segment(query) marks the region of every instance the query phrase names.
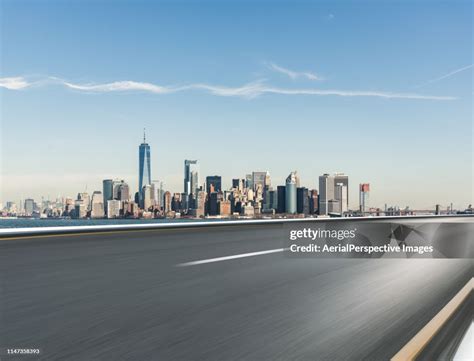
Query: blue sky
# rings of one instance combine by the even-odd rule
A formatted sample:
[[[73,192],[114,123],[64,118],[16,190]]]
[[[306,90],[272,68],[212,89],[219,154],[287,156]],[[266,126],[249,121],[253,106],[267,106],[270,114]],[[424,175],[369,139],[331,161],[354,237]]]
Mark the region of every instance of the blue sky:
[[[357,205],[357,183],[371,182],[371,205],[382,207],[384,203],[421,208],[453,204],[465,208],[473,199],[472,98],[472,4],[468,1],[376,1],[262,2],[238,1],[216,2],[103,1],[1,1],[2,18],[0,83],[1,109],[1,201],[30,197],[72,195],[84,190],[99,190],[102,178],[121,177],[136,188],[138,175],[138,146],[145,126],[152,151],[152,178],[163,180],[167,189],[182,192],[183,159],[200,159],[202,182],[207,174],[221,174],[227,187],[233,177],[242,177],[253,170],[269,170],[275,186],[282,183],[289,172],[296,169],[306,187],[317,188],[317,176],[326,172],[346,172],[350,178],[350,204]]]

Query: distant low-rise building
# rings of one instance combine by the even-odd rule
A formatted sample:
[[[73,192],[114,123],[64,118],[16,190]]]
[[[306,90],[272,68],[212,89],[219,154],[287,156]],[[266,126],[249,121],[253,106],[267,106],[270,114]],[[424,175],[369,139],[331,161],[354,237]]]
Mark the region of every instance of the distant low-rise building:
[[[205,217],[206,199],[207,195],[205,191],[198,191],[195,203],[194,216],[198,218]]]
[[[107,218],[111,219],[120,217],[121,203],[119,200],[108,200],[107,203]]]
[[[229,200],[221,200],[219,203],[219,214],[222,216],[230,216],[231,214],[231,204]]]
[[[85,206],[86,212],[90,211],[90,203],[91,199],[89,194],[86,192],[80,192],[82,193],[78,193],[77,198],[78,201],[83,201],[83,205]]]
[[[104,207],[103,199],[103,195],[101,191],[96,191],[92,193],[91,204],[91,218],[103,218],[105,214]]]
[[[242,207],[242,215],[247,217],[251,217],[254,216],[255,212],[254,207],[252,204],[248,203]]]
[[[33,199],[29,198],[24,200],[24,207],[25,215],[28,216],[32,216],[34,212],[35,208],[35,203]]]
[[[149,184],[147,184],[143,186],[142,193],[142,207],[145,211],[149,211],[153,206],[154,205],[152,191],[152,186]]]
[[[79,199],[75,201],[74,213],[74,217],[77,218],[86,218],[87,216],[87,206],[85,200]]]

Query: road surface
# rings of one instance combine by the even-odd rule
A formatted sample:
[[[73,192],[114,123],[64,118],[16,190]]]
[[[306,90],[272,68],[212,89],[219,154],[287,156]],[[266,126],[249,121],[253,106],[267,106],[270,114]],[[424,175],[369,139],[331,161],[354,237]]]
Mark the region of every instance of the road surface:
[[[0,348],[40,348],[40,356],[0,355],[1,360],[329,360],[388,360],[451,299],[473,275],[473,261],[468,259],[324,259],[287,257],[287,252],[281,250],[288,235],[283,224],[178,229],[60,235],[0,240]]]

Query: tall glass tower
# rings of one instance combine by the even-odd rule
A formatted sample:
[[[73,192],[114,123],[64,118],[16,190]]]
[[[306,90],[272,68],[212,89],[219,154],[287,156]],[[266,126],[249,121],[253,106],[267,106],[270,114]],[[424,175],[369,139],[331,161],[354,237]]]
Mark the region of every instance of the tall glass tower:
[[[297,211],[297,185],[299,182],[298,177],[295,171],[290,173],[286,180],[285,198],[286,209],[286,213],[291,214],[295,214]]]
[[[191,194],[197,195],[197,189],[199,186],[199,174],[198,176],[199,169],[198,160],[184,160],[184,193],[188,196]]]
[[[146,141],[146,135],[144,129],[143,142],[139,147],[139,188],[138,192],[140,196],[140,199],[143,199],[142,194],[143,196],[143,187],[146,185],[151,185],[151,180],[150,151],[150,147]]]

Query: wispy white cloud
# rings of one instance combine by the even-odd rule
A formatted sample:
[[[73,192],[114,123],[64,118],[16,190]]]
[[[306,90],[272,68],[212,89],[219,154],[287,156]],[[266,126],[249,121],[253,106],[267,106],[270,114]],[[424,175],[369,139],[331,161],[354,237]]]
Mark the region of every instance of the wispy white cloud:
[[[32,85],[24,78],[22,77],[6,77],[4,78],[0,78],[0,88],[4,88],[12,90],[18,90],[26,88]]]
[[[209,92],[211,94],[218,96],[235,97],[254,98],[265,93],[265,86],[263,81],[258,81],[249,83],[236,87],[219,86],[206,84],[193,84],[181,87],[177,89],[178,91],[185,90],[201,90]]]
[[[170,88],[166,87],[157,85],[151,83],[130,81],[118,81],[109,83],[97,84],[77,84],[65,81],[61,82],[67,87],[76,90],[91,92],[110,92],[133,91],[144,91],[159,94],[164,94],[169,93],[174,91]]]
[[[271,93],[289,95],[309,95],[330,96],[353,97],[375,97],[391,99],[407,99],[430,100],[455,100],[455,97],[447,96],[441,96],[427,95],[412,93],[399,93],[395,92],[373,91],[345,90],[327,89],[329,90],[315,89],[289,89],[268,87],[263,91],[266,93]]]
[[[423,87],[430,84],[435,83],[442,80],[450,77],[456,74],[472,68],[474,65],[474,64],[470,64],[470,65],[465,66],[452,71],[439,77],[432,79],[428,81],[417,86],[415,87],[418,88]]]
[[[86,85],[63,82],[66,86],[73,89],[92,92],[144,91],[159,94],[165,94],[174,93],[191,90],[201,90],[217,96],[235,97],[254,98],[264,94],[297,95],[341,96],[344,97],[372,97],[389,98],[412,99],[437,100],[452,100],[456,98],[448,96],[438,96],[408,93],[385,92],[381,91],[337,90],[331,89],[327,90],[310,88],[285,88],[269,86],[263,81],[252,82],[236,87],[221,86],[199,83],[180,86],[161,86],[150,83],[127,81],[119,81],[117,82],[98,84],[88,84]]]
[[[267,63],[266,64],[269,69],[285,75],[289,77],[294,80],[300,78],[305,78],[311,80],[323,80],[323,78],[316,74],[311,72],[300,72],[288,69],[288,68],[283,67],[271,62]]]
[[[77,84],[65,81],[61,81],[65,86],[72,89],[89,92],[114,92],[137,91],[143,91],[158,94],[167,94],[193,90],[201,90],[217,96],[228,96],[255,97],[261,94],[261,86],[262,82],[252,82],[239,87],[233,87],[219,86],[202,83],[198,83],[179,86],[161,86],[146,82],[124,81],[119,81],[101,84]]]
[[[45,86],[49,84],[55,84],[64,86],[67,88],[82,92],[95,93],[128,92],[141,91],[156,94],[168,94],[189,91],[203,91],[216,96],[232,97],[253,98],[266,94],[295,95],[331,96],[352,97],[374,97],[392,99],[437,100],[453,100],[457,98],[448,96],[440,96],[411,93],[404,93],[380,91],[346,90],[306,88],[288,88],[276,87],[269,85],[263,81],[258,81],[245,84],[237,87],[221,86],[203,83],[196,83],[178,86],[164,86],[146,82],[126,81],[118,81],[106,83],[88,83],[84,84],[71,82],[55,77],[49,77],[35,83],[38,86]],[[34,84],[29,82],[22,77],[16,77],[14,78],[0,78],[0,85],[11,90],[17,90],[26,88]],[[13,81],[8,79],[17,79]]]

